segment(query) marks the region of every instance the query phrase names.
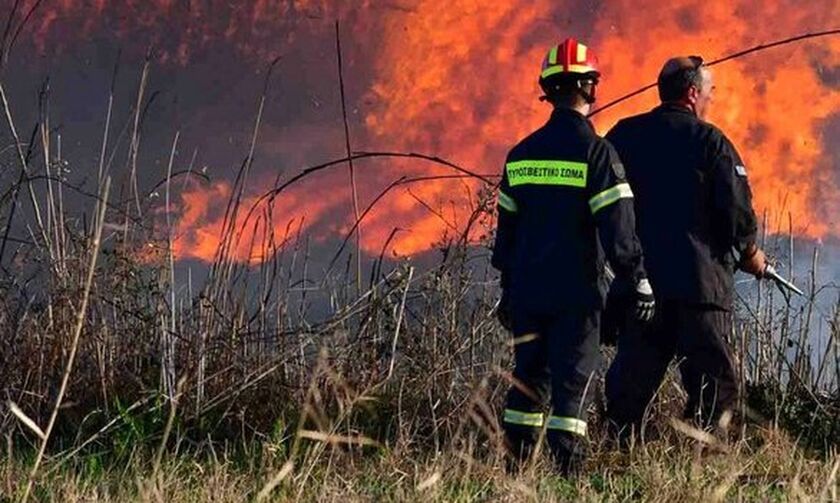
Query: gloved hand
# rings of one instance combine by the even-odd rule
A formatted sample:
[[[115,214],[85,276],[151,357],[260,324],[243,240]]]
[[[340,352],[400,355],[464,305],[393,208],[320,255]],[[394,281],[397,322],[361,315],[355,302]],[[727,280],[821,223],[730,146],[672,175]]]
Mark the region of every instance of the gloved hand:
[[[506,289],[502,289],[502,293],[496,313],[497,318],[502,326],[508,331],[512,330],[512,326],[511,305],[509,296]]]
[[[757,279],[761,279],[764,276],[768,263],[765,253],[756,245],[752,243],[743,253],[740,260],[739,267],[745,272],[754,275]]]
[[[652,287],[647,278],[643,278],[637,282],[635,290],[636,317],[638,321],[646,323],[653,319],[655,312],[655,300]]]

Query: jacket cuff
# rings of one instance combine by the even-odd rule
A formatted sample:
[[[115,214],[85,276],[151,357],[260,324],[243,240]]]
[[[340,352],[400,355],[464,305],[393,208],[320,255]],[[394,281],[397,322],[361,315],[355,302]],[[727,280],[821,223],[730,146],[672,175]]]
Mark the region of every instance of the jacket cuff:
[[[735,248],[738,253],[740,258],[738,263],[742,263],[747,260],[748,260],[754,256],[758,252],[759,248],[754,240],[752,239],[747,241],[747,240],[737,243]]]

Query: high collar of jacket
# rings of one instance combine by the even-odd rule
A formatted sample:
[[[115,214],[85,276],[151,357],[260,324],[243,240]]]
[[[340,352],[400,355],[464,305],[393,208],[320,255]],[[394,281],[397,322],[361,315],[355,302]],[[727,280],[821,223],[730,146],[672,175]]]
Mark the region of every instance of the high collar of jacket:
[[[653,110],[662,113],[680,113],[692,116],[697,117],[695,112],[689,108],[681,104],[675,103],[662,103]]]
[[[563,107],[556,107],[553,111],[548,123],[565,120],[570,120],[582,122],[590,129],[594,131],[594,128],[586,116],[571,108]]]
[[[551,119],[555,119],[563,117],[566,118],[575,118],[581,120],[587,120],[585,116],[576,110],[571,108],[563,107],[555,107],[551,115]]]

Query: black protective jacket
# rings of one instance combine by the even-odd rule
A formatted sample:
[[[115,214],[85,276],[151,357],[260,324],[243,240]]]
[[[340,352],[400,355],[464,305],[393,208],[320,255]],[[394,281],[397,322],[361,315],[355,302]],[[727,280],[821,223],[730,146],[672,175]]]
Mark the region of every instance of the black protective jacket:
[[[743,161],[732,144],[718,128],[700,119],[691,111],[679,105],[664,104],[647,113],[621,120],[606,136],[618,152],[626,168],[628,180],[635,194],[635,205],[639,238],[645,251],[645,264],[658,299],[700,304],[708,304],[727,309],[731,307],[733,294],[734,250],[739,253],[755,242],[757,225],[751,202],[751,194]]]
[[[508,154],[500,188],[498,226],[491,264],[502,272],[502,285],[510,296],[513,309],[524,306],[531,312],[551,314],[560,309],[582,309],[601,308],[604,300],[604,259],[608,259],[616,275],[632,283],[645,276],[642,264],[642,251],[635,233],[635,220],[630,187],[626,182],[623,167],[613,147],[596,133],[590,122],[581,113],[558,107],[545,125],[521,141]]]

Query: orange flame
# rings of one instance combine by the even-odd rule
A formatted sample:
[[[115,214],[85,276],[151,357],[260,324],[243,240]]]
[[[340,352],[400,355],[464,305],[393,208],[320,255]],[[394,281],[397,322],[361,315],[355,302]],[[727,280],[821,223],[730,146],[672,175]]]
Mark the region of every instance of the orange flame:
[[[813,40],[769,50],[718,66],[713,71],[717,88],[711,118],[735,143],[747,163],[757,213],[767,212],[769,231],[787,232],[787,213],[793,217],[794,233],[814,238],[840,235],[840,222],[829,217],[840,212],[840,179],[830,157],[836,146],[821,134],[826,121],[840,112],[840,81],[829,82],[826,70],[840,68],[840,37]],[[638,15],[636,6],[630,1],[609,2],[595,27],[599,47],[606,56],[607,87],[617,90],[629,90],[639,85],[639,74],[653,81],[662,62],[671,55],[701,53],[710,59],[765,42],[793,35],[827,28],[826,20],[840,20],[840,3],[829,1],[804,2],[765,0],[747,5],[721,1],[706,2],[681,0],[647,16]],[[653,106],[655,101],[655,91],[641,99],[604,114],[597,122],[602,126],[610,125],[623,114]],[[645,48],[638,54],[632,54],[632,48]],[[621,20],[620,28],[616,28],[614,20]],[[610,57],[623,54],[628,57]]]
[[[384,137],[397,130],[405,146],[423,145],[472,162],[499,168],[502,160],[496,147],[509,144],[541,123],[548,113],[537,105],[536,67],[547,47],[567,35],[577,35],[597,50],[605,73],[600,91],[602,102],[654,80],[663,62],[673,55],[702,53],[709,59],[789,35],[829,28],[825,20],[840,19],[840,4],[832,1],[801,2],[772,0],[735,4],[726,0],[661,2],[643,9],[631,0],[604,1],[591,30],[557,28],[539,20],[547,13],[558,10],[549,2],[517,2],[478,8],[486,4],[469,0],[429,1],[421,2],[416,14],[392,26],[395,43],[387,46],[379,61],[380,77],[372,89],[381,106],[367,117],[370,130]],[[840,112],[840,79],[828,82],[827,69],[837,73],[840,62],[840,38],[834,37],[773,49],[714,68],[717,90],[711,119],[734,140],[749,166],[756,210],[770,214],[770,230],[788,230],[777,223],[787,212],[794,217],[794,233],[814,238],[840,235],[840,222],[830,216],[840,214],[837,167],[830,159],[829,140],[821,135],[826,121]],[[598,116],[595,123],[603,133],[622,116],[653,108],[657,94],[653,91]],[[405,132],[404,124],[422,124]],[[404,55],[424,53],[419,60]]]
[[[226,204],[233,194],[233,189],[227,181],[219,181],[208,186],[194,185],[182,192],[179,210],[180,217],[173,233],[173,251],[178,259],[193,258],[209,262],[214,260],[226,235],[231,249],[225,250],[226,255],[244,262],[259,263],[270,257],[272,253],[296,239],[299,228],[317,222],[336,203],[326,198],[311,198],[311,188],[285,193],[270,205],[258,204],[258,195],[247,195],[241,198],[238,212],[227,213]],[[258,208],[249,218],[250,208]]]
[[[633,0],[607,0],[597,10],[583,11],[572,2],[533,1],[413,0],[384,9],[325,0],[278,2],[262,0],[249,2],[211,2],[186,14],[192,21],[169,59],[183,62],[211,37],[221,37],[251,57],[265,59],[280,47],[294,51],[293,32],[278,42],[266,27],[287,22],[292,13],[315,13],[325,21],[352,11],[355,19],[369,19],[375,30],[355,28],[353,35],[365,53],[352,55],[373,65],[375,76],[365,97],[364,125],[367,143],[444,156],[482,173],[499,173],[508,146],[544,121],[549,110],[538,102],[537,69],[546,48],[567,36],[576,36],[598,52],[604,75],[600,91],[601,103],[654,80],[662,63],[672,55],[700,53],[708,60],[757,44],[800,33],[835,28],[826,24],[840,18],[840,3],[834,0],[801,2],[794,0],[658,0],[641,7]],[[830,120],[840,121],[840,38],[834,36],[769,50],[715,68],[716,101],[710,118],[730,136],[747,162],[758,213],[769,212],[768,230],[786,232],[787,213],[793,216],[795,234],[813,238],[840,237],[840,181],[835,145],[823,132]],[[394,227],[406,229],[395,236],[392,250],[404,255],[428,250],[441,235],[465,224],[479,181],[440,180],[398,189],[377,206],[363,224],[364,250],[376,254]],[[177,256],[211,260],[220,242],[221,214],[211,210],[232,190],[225,181],[208,187],[192,187],[181,195]],[[261,231],[263,238],[273,232],[281,241],[290,219],[305,215],[308,225],[336,233],[350,228],[346,174],[333,175],[322,197],[302,197],[299,189],[279,196],[271,225]],[[124,0],[117,10],[138,17],[124,32],[161,32],[157,19],[179,8],[170,0]],[[88,19],[114,12],[105,0],[86,3],[88,14],[78,7],[80,0],[60,0],[37,25],[38,38],[46,39],[63,18]],[[653,91],[598,116],[595,124],[602,133],[621,117],[646,110],[657,104]],[[249,248],[253,232],[247,229],[234,254],[242,260],[258,261],[264,256]],[[391,163],[409,175],[443,172],[426,164]],[[365,179],[385,185],[392,181],[381,175]],[[361,192],[368,202],[378,190],[369,187]],[[325,68],[325,78],[334,78],[334,68]]]

